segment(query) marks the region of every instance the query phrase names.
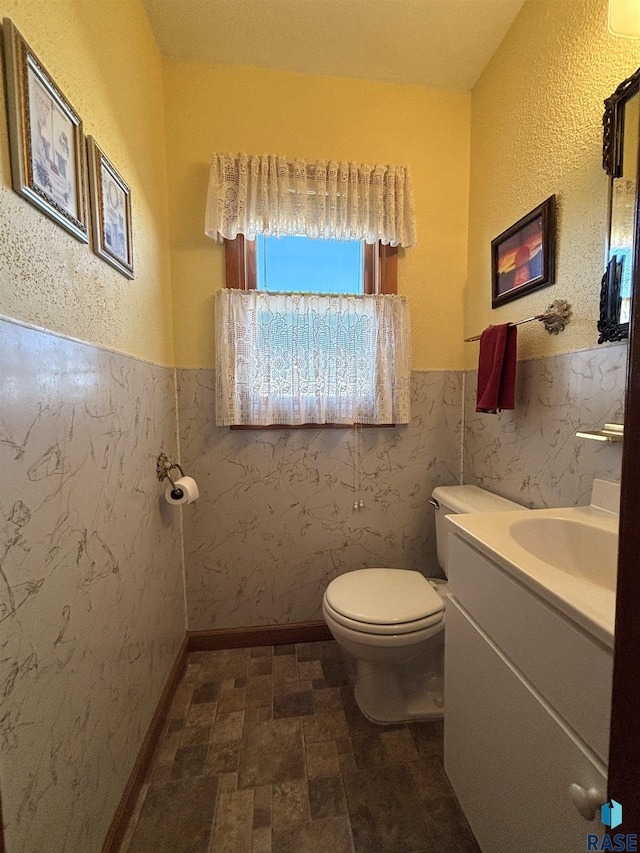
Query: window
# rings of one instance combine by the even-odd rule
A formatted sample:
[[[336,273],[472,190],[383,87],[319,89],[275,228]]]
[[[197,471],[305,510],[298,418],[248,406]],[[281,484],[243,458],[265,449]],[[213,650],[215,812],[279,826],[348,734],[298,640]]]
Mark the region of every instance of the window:
[[[218,389],[226,389],[218,399],[217,422],[237,428],[309,426],[388,425],[407,421],[408,409],[404,405],[406,381],[396,382],[396,367],[405,363],[399,371],[408,377],[408,317],[406,304],[393,306],[359,301],[357,295],[395,294],[397,289],[397,248],[359,241],[313,240],[303,237],[258,237],[252,242],[240,235],[234,240],[225,240],[227,289],[253,291],[257,298],[239,305],[219,299],[216,310],[218,323],[217,364],[226,364],[224,375],[234,375],[232,388],[219,376]],[[303,300],[296,297],[303,293],[309,296]]]
[[[409,309],[406,298],[397,295],[397,247],[415,245],[415,214],[409,169],[405,166],[360,164],[350,161],[288,159],[277,155],[215,154],[211,168],[204,233],[225,245],[227,287],[216,294],[216,421],[217,425],[283,426],[409,423],[410,352]]]
[[[299,237],[265,238],[260,236],[251,242],[240,235],[234,240],[225,240],[226,287],[244,290],[272,290],[277,288],[260,286],[265,274],[258,268],[264,264],[264,250],[260,247],[266,245],[266,263],[269,264],[269,258],[277,258],[277,263],[281,262],[289,246],[296,246],[296,241],[303,241],[311,247],[307,250],[306,259],[325,253],[325,261],[328,265],[340,256],[345,264],[349,264],[357,246],[360,250],[362,277],[362,287],[359,291],[348,289],[339,292],[358,292],[368,294],[397,294],[397,268],[398,248],[379,243],[367,244],[361,241],[351,241],[347,242],[315,240]],[[304,274],[297,271],[279,280],[285,283],[303,279]],[[323,287],[319,279],[318,289],[308,288],[312,292],[333,292],[326,282]],[[304,289],[299,285],[291,287],[282,287],[283,291],[300,292]],[[296,253],[289,249],[289,259],[293,261]],[[347,246],[343,256],[340,250]]]
[[[330,293],[364,293],[364,241],[312,240],[303,236],[286,236],[281,238],[258,236],[256,240],[256,269],[257,289],[262,291]]]

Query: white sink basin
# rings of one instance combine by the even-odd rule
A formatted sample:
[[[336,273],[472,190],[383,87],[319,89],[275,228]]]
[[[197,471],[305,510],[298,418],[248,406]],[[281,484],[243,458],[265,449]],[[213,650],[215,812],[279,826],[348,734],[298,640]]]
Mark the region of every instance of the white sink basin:
[[[494,561],[498,566],[581,626],[609,647],[613,646],[617,568],[619,485],[595,480],[591,506],[505,512],[451,515],[446,518],[450,529]]]
[[[559,570],[573,576],[613,591],[616,587],[618,538],[615,532],[597,527],[585,521],[568,518],[541,517],[534,511],[529,518],[521,519],[510,525],[510,533],[516,543],[532,555]]]

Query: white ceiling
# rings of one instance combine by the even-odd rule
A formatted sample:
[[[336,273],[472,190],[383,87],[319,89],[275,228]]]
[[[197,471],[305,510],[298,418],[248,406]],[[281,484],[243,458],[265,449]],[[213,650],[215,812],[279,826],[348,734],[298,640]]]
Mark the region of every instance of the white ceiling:
[[[144,0],[160,50],[167,58],[211,62],[230,65],[246,65],[316,74],[372,79],[464,90],[472,88],[523,4],[524,0]]]

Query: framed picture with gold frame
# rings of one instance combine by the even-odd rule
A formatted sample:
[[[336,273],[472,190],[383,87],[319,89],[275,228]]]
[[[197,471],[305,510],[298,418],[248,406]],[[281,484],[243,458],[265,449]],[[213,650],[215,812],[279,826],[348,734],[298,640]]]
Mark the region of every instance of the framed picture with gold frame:
[[[12,184],[15,191],[83,243],[89,243],[86,192],[84,136],[82,121],[51,76],[10,20],[6,17],[3,21],[3,39]]]
[[[92,239],[93,251],[100,257],[130,279],[134,279],[132,231],[131,194],[128,186],[93,138],[88,135],[87,144],[89,171],[89,184],[92,218]]]

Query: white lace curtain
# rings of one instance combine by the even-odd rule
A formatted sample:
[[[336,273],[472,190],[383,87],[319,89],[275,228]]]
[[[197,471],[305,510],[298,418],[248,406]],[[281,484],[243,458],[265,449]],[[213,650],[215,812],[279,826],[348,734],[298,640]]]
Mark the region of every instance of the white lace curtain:
[[[216,294],[216,425],[298,425],[308,423],[363,424],[408,423],[410,407],[410,350],[409,307],[405,297],[393,295],[368,296],[275,293],[224,289]]]
[[[251,241],[258,235],[283,236],[303,235],[313,239],[364,240],[370,244],[379,240],[384,245],[409,247],[416,243],[415,211],[408,167],[385,165],[370,165],[320,160],[310,162],[300,159],[289,161],[283,156],[256,156],[215,154],[211,165],[206,216],[205,233],[214,240],[233,239],[240,233]]]

